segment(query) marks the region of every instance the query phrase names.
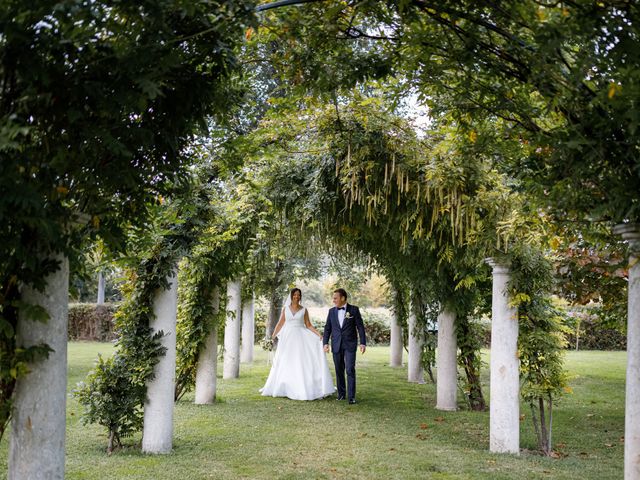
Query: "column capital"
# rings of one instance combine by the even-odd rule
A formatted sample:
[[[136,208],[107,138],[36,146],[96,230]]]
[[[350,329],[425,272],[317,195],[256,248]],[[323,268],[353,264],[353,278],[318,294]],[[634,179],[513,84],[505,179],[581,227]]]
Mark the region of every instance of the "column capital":
[[[484,259],[485,262],[493,268],[493,273],[495,274],[506,273],[510,273],[511,262],[505,259],[493,257],[489,257]]]

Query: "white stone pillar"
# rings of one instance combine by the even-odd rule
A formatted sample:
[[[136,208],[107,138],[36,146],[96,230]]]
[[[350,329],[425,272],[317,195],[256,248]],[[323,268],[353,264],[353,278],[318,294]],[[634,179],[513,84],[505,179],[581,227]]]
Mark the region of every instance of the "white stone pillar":
[[[624,461],[624,480],[640,480],[640,224],[621,224],[614,229],[614,233],[619,234],[629,243],[628,310],[626,390],[625,412]]]
[[[255,315],[254,307],[255,303],[253,293],[252,296],[244,301],[242,305],[242,325],[241,354],[241,363],[249,363],[253,362],[254,352],[255,335],[254,331],[255,327]]]
[[[227,296],[226,319],[224,338],[224,351],[223,374],[224,379],[239,378],[240,354],[240,337],[241,315],[241,282],[238,280],[228,282],[227,289]]]
[[[422,353],[424,340],[420,329],[416,328],[417,324],[416,316],[412,305],[408,319],[408,381],[422,384],[425,383],[424,378],[424,369],[422,363]]]
[[[402,329],[398,322],[397,314],[392,313],[390,325],[390,361],[389,365],[392,367],[402,367],[403,347]]]
[[[105,300],[105,280],[103,271],[98,272],[98,281],[97,302],[95,302],[99,305],[104,304]]]
[[[210,404],[214,402],[216,397],[217,379],[217,372],[218,326],[216,322],[205,340],[205,344],[199,354],[198,362],[196,370],[195,389],[195,404]],[[217,287],[213,293],[212,297],[213,311],[214,315],[218,315],[220,300],[220,293]]]
[[[517,355],[518,331],[517,309],[509,305],[508,283],[510,279],[510,267],[493,259],[486,259],[487,263],[493,267],[492,312],[492,320],[490,366],[490,451],[496,453],[512,453],[519,454],[519,360]]]
[[[174,399],[175,391],[177,291],[178,291],[177,275],[175,274],[167,279],[169,284],[169,290],[159,289],[156,293],[153,306],[154,319],[149,323],[153,332],[163,331],[164,335],[160,341],[166,349],[165,355],[161,357],[154,369],[154,377],[147,385],[147,401],[144,408],[144,420],[142,446],[143,452],[157,454],[169,453],[172,448]]]
[[[447,411],[455,411],[457,408],[457,341],[455,329],[455,313],[445,308],[438,316],[438,335],[436,355],[437,379],[437,400],[436,409]]]
[[[8,480],[39,479],[64,479],[67,369],[67,335],[69,272],[68,260],[60,255],[55,258],[61,262],[60,269],[47,277],[45,291],[41,292],[25,287],[21,293],[22,300],[30,304],[42,306],[49,314],[50,318],[45,322],[33,321],[21,313],[16,334],[17,347],[27,347],[44,343],[53,349],[48,358],[39,360],[29,365],[31,372],[17,381],[14,396],[14,409],[11,422],[11,433],[9,443]]]

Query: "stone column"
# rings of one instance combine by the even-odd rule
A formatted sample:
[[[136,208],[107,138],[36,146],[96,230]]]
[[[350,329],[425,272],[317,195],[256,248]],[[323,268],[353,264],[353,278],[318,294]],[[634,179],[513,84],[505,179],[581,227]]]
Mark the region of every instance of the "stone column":
[[[64,479],[67,369],[67,331],[68,309],[69,268],[67,259],[61,255],[55,258],[61,262],[60,269],[47,277],[44,292],[39,292],[29,287],[22,288],[21,296],[23,301],[33,305],[39,305],[47,311],[50,318],[45,322],[33,321],[21,312],[16,335],[17,347],[27,347],[44,343],[54,350],[45,358],[29,364],[31,372],[17,381],[14,394],[14,409],[11,422],[11,433],[9,441],[8,480],[36,479]]]
[[[240,336],[241,314],[241,284],[239,280],[228,282],[227,289],[227,296],[226,319],[224,338],[224,351],[223,374],[224,379],[239,378],[240,354]]]
[[[205,344],[199,354],[198,362],[196,370],[195,389],[195,404],[210,404],[215,401],[217,384],[217,355],[218,343],[217,339],[218,333],[218,326],[216,321],[205,341]],[[217,287],[213,293],[212,297],[213,311],[214,315],[218,315],[220,300],[220,293]]]
[[[629,241],[628,307],[626,391],[625,412],[625,425],[624,476],[625,480],[640,480],[640,262],[640,224],[621,224],[614,229],[614,233],[622,235],[623,239]]]
[[[457,408],[457,341],[455,329],[455,313],[445,308],[438,316],[438,335],[436,356],[437,378],[437,400],[436,409],[447,411],[455,411]]]
[[[249,363],[253,362],[255,337],[254,328],[255,330],[254,303],[254,297],[252,293],[252,296],[244,301],[242,305],[242,326],[241,355],[241,363]]]
[[[412,304],[408,319],[408,381],[421,384],[425,383],[424,378],[424,369],[422,363],[422,353],[424,340],[421,329],[417,328],[417,322],[415,312]]]
[[[397,314],[392,313],[390,325],[390,361],[389,365],[392,367],[402,367],[403,347],[402,329],[398,322]]]
[[[153,333],[160,331],[165,333],[160,342],[166,349],[165,355],[161,357],[154,369],[154,377],[147,385],[147,401],[144,408],[144,423],[143,430],[142,451],[146,453],[160,454],[169,453],[172,448],[174,399],[175,391],[177,293],[178,289],[177,276],[174,272],[167,280],[169,284],[169,290],[159,289],[156,293],[153,306],[154,319],[149,323]]]
[[[104,304],[105,300],[105,280],[103,271],[98,272],[98,284],[97,301],[97,305],[101,305]]]
[[[510,272],[509,265],[492,259],[486,259],[487,263],[493,267],[492,312],[492,320],[490,366],[490,451],[496,453],[519,453],[519,360],[517,355],[518,329],[517,309],[509,306],[508,283],[510,279]]]

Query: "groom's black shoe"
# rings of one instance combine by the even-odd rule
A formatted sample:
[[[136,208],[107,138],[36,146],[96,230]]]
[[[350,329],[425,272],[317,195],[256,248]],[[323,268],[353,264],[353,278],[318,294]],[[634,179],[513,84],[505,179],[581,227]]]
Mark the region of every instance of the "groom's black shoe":
[[[345,396],[339,396],[335,399],[338,400],[345,400]]]
[[[347,402],[350,404],[356,404],[356,400],[355,399],[351,399]]]

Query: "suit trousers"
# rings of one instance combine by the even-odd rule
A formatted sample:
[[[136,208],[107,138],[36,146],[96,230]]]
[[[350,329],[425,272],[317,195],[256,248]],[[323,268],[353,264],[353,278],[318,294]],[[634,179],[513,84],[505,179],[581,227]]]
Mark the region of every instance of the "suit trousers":
[[[336,384],[339,397],[345,397],[345,394],[348,393],[348,400],[355,400],[356,388],[356,375],[355,370],[356,350],[348,350],[342,349],[337,352],[333,352],[333,357],[336,375]],[[347,377],[347,384],[345,389],[345,370]]]

